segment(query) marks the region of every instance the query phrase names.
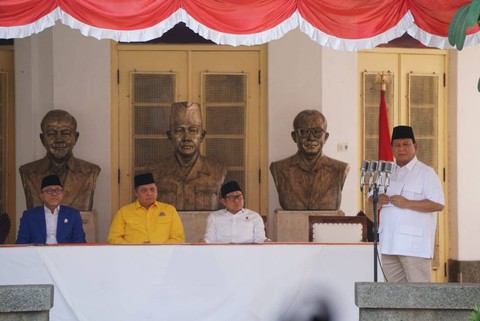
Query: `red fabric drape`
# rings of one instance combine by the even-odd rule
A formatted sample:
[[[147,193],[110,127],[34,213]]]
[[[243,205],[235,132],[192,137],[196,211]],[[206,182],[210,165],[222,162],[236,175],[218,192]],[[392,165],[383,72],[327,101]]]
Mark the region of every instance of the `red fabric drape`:
[[[291,17],[296,12],[296,2],[291,0],[259,1],[240,1],[236,0],[220,1],[187,0],[183,2],[183,7],[191,17],[199,23],[212,29],[226,33],[235,34],[248,34],[262,32],[274,28],[280,23]]]
[[[132,30],[148,28],[166,19],[180,8],[180,2],[176,0],[100,0],[59,0],[60,7],[63,11],[77,20],[89,25],[106,29],[121,30]]]
[[[316,28],[328,34],[333,35],[339,38],[354,39],[370,38],[374,35],[382,33],[396,26],[399,21],[407,14],[408,9],[407,2],[396,0],[370,1],[310,1],[299,1],[299,12],[302,17]]]
[[[449,48],[447,37],[448,25],[455,11],[469,0],[302,0],[101,0],[0,0],[0,38],[22,38],[39,32],[53,25],[58,21],[81,31],[83,35],[122,41],[146,41],[160,36],[179,22],[184,22],[190,28],[204,37],[220,44],[239,45],[252,45],[264,43],[281,37],[291,30],[297,27],[315,41],[325,46],[340,50],[357,50],[370,48],[398,37],[407,32],[428,47]],[[466,45],[480,44],[479,28],[469,30]]]
[[[389,127],[387,109],[385,97],[385,91],[381,90],[380,104],[379,109],[379,134],[378,157],[379,160],[390,161],[394,160],[391,148],[390,132]]]

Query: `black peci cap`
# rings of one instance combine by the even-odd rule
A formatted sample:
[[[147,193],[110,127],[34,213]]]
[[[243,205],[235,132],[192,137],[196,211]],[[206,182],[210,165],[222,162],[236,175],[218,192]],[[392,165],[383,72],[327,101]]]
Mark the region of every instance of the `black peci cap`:
[[[392,141],[396,139],[403,139],[408,138],[412,139],[413,142],[415,142],[415,139],[412,127],[408,126],[397,126],[393,128],[392,137],[391,139]]]
[[[224,198],[225,198],[227,194],[235,191],[239,191],[242,192],[242,191],[239,185],[236,181],[232,181],[225,183],[221,188],[221,197]]]
[[[140,174],[135,176],[134,179],[134,184],[135,188],[140,187],[138,186],[154,183],[154,181],[152,173],[146,173],[144,174]]]
[[[41,184],[41,189],[45,188],[44,187],[56,185],[63,187],[63,186],[58,176],[56,175],[48,175],[43,178]]]

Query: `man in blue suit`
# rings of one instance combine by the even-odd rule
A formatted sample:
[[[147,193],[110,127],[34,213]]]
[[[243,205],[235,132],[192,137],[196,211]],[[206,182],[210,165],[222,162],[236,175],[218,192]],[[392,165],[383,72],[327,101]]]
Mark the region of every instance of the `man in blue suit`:
[[[76,209],[69,207],[60,204],[63,198],[63,187],[57,175],[50,175],[42,178],[40,197],[44,205],[24,211],[21,221],[16,242],[18,244],[49,244],[72,243],[85,243],[85,234],[83,230],[80,212]]]

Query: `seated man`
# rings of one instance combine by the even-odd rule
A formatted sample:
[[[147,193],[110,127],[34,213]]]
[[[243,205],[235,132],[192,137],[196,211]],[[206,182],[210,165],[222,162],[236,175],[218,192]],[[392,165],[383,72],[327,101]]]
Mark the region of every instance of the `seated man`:
[[[24,211],[21,219],[16,244],[48,244],[71,243],[85,243],[85,234],[83,230],[80,212],[76,209],[59,204],[62,202],[64,194],[62,183],[57,175],[49,175],[42,179],[40,191],[40,198],[44,205]]]
[[[207,219],[207,225],[204,240],[207,243],[261,243],[267,240],[265,236],[265,230],[262,217],[257,213],[248,209],[243,208],[244,204],[244,199],[242,191],[239,185],[235,180],[224,184],[221,188],[221,202],[226,208],[210,213]]]
[[[157,188],[151,173],[137,175],[134,179],[135,195],[137,199],[135,202],[124,206],[117,211],[113,219],[108,237],[108,242],[112,244],[128,244],[151,243],[155,244],[166,243],[183,243],[185,240],[183,225],[175,208],[171,205],[156,201],[157,197]]]

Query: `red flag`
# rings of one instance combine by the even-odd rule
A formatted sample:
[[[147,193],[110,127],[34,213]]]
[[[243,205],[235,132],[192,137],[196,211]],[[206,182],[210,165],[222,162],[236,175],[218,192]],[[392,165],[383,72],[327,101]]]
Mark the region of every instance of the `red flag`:
[[[391,148],[390,132],[389,127],[385,96],[385,90],[381,90],[380,104],[379,111],[379,134],[378,157],[379,160],[390,161],[394,161],[393,154]],[[381,209],[379,209],[377,214],[378,220],[377,225],[380,226],[380,217]]]
[[[379,134],[378,157],[379,160],[390,161],[394,160],[391,148],[390,133],[388,119],[386,104],[385,97],[385,91],[381,90],[380,104],[379,111]]]

